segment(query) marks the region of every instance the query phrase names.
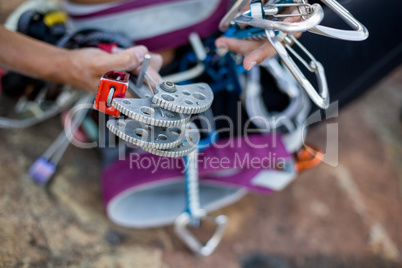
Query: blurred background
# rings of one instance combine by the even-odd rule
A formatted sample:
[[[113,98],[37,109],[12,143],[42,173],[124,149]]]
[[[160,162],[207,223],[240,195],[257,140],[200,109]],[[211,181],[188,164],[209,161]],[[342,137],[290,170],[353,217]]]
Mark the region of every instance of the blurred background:
[[[330,123],[338,123],[339,137],[339,164],[335,168],[324,163],[315,168],[304,172],[284,190],[268,196],[251,193],[233,205],[214,213],[228,215],[229,225],[223,240],[213,255],[203,258],[194,256],[176,237],[171,227],[137,230],[119,227],[107,219],[101,198],[100,187],[101,160],[95,150],[85,150],[70,146],[62,160],[54,181],[49,190],[44,190],[27,177],[26,172],[31,164],[55,138],[62,129],[61,120],[57,117],[35,126],[21,130],[0,130],[0,263],[0,267],[246,267],[402,267],[402,69],[400,65],[373,83],[368,91],[342,108],[337,118],[331,119]],[[308,141],[325,148],[326,134],[326,122],[312,128],[308,136]],[[0,0],[0,22],[4,24],[5,18],[23,1],[19,0],[10,1]]]

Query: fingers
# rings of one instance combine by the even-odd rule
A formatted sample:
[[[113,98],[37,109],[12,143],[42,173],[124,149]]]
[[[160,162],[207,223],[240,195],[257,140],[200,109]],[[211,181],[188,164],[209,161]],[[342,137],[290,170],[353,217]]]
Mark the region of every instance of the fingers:
[[[158,71],[161,69],[163,63],[163,59],[161,55],[156,53],[149,53],[151,56],[150,66],[155,70]]]
[[[215,44],[219,48],[224,48],[239,54],[246,55],[248,54],[243,61],[243,65],[246,70],[249,70],[257,64],[261,63],[262,61],[275,55],[276,53],[275,49],[270,44],[265,41],[254,41],[242,40],[231,38],[222,37],[217,39]]]
[[[135,51],[140,53],[140,54],[136,56],[141,58],[138,59],[142,61],[140,62],[141,64],[143,60],[145,55],[146,54],[150,54],[151,56],[150,66],[156,70],[159,71],[162,66],[163,62],[163,59],[160,54],[149,52],[148,51],[145,46],[137,46],[129,49],[134,49]],[[114,47],[112,50],[112,53],[115,54],[121,53],[127,50],[128,49],[123,49],[118,47]],[[147,52],[144,54],[143,51],[144,47]],[[131,67],[130,71],[134,70]],[[137,69],[138,65],[134,67],[135,69],[136,67]]]
[[[150,75],[152,79],[151,79],[150,83],[151,81],[151,86],[154,87],[156,86],[154,82],[159,83],[161,83],[163,81],[162,78],[158,72],[152,68],[148,68],[148,72],[147,70],[148,75]]]
[[[136,46],[128,49],[122,50],[118,52],[113,54],[109,54],[108,68],[112,70],[127,71],[131,71],[136,69],[143,61],[146,53],[147,54],[148,53],[148,49],[144,46]]]
[[[276,54],[276,50],[274,49],[270,43],[265,43],[262,45],[254,50],[245,57],[243,61],[243,65],[246,70],[249,70],[257,64],[259,64],[268,58],[270,58]]]
[[[117,47],[112,50],[113,61],[115,64],[112,69],[112,63],[108,67],[111,69],[131,72],[138,76],[144,60],[146,54],[150,54],[151,58],[147,72],[150,77],[151,77],[150,81],[152,86],[155,86],[153,82],[154,80],[157,84],[162,81],[162,79],[158,72],[162,66],[163,60],[160,54],[154,53],[149,52],[145,46],[137,46],[127,49],[122,49]]]
[[[111,56],[114,56],[114,61],[116,64],[112,69],[124,71],[128,71],[133,73],[138,76],[146,54],[150,54],[151,58],[147,72],[153,80],[157,83],[161,82],[162,79],[158,72],[162,65],[163,61],[162,57],[158,54],[154,53],[150,53],[145,46],[137,46],[124,50],[117,48]],[[108,66],[111,67],[112,63]]]
[[[162,77],[160,75],[157,70],[153,69],[154,68],[150,68],[148,69],[148,73],[153,79],[154,81],[155,79],[155,82],[159,83],[163,81]]]
[[[298,16],[293,17],[291,16],[287,17],[282,21],[289,23],[292,23],[299,22],[303,19],[302,18]],[[299,12],[298,8],[295,7],[291,8],[284,9],[289,11],[286,13],[295,14],[299,14]]]
[[[236,53],[244,55],[247,54],[261,46],[264,42],[265,41],[252,41],[236,39],[234,38],[221,37],[217,39],[215,43],[216,47],[223,49],[227,49]]]
[[[159,83],[163,81],[161,76],[159,74],[157,70],[156,70],[151,66],[150,65],[147,69],[147,73],[150,77],[150,79],[149,81],[152,87],[156,86],[155,85],[155,83]],[[140,72],[141,66],[132,72],[133,74],[138,76]],[[146,84],[148,83],[148,79],[147,76],[145,80],[144,78],[144,83]]]
[[[235,53],[243,55],[248,55],[244,58],[243,65],[246,70],[249,70],[257,64],[259,64],[264,61],[264,60],[273,56],[276,54],[276,50],[273,48],[271,44],[266,41],[251,41],[225,37],[221,37],[216,40],[215,44],[218,48],[225,49],[229,50]],[[293,34],[296,38],[300,37],[302,33]]]
[[[276,50],[272,46],[267,40],[257,41],[251,41],[225,37],[221,37],[216,40],[215,44],[217,48],[229,50],[235,53],[243,55],[248,55],[244,58],[243,65],[246,70],[250,70],[251,68],[276,54]],[[298,16],[290,16],[286,18],[285,17],[284,22],[291,23],[295,23],[300,22],[302,18]],[[283,13],[288,14],[299,14],[299,10],[295,7],[290,8],[283,9]],[[298,39],[302,33],[294,33],[293,35]]]

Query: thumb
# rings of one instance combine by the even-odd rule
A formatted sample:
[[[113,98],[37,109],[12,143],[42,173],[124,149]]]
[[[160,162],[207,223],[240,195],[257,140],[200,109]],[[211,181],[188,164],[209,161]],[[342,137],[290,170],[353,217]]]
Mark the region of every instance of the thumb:
[[[113,54],[109,54],[110,59],[109,60],[109,68],[112,69],[122,71],[131,71],[135,69],[143,62],[145,54],[149,53],[148,52],[148,49],[144,46],[136,46],[131,48],[123,50],[117,53]]]

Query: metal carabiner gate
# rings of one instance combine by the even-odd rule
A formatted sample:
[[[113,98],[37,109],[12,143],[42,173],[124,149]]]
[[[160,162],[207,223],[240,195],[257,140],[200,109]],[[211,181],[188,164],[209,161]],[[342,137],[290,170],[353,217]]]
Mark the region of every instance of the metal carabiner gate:
[[[326,109],[329,105],[329,92],[326,79],[324,67],[313,56],[294,36],[282,33],[276,35],[274,31],[265,30],[269,42],[270,42],[277,52],[279,56],[299,83],[306,91],[313,102],[322,109]],[[307,79],[286,50],[287,48],[309,71],[315,73],[317,78],[319,93]],[[295,51],[291,48],[291,44],[295,44],[312,60],[308,63]]]

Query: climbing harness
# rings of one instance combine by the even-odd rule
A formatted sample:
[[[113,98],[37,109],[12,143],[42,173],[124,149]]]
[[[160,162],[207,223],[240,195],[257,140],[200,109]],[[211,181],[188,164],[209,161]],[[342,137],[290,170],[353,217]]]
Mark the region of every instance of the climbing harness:
[[[350,41],[362,41],[368,38],[369,33],[366,27],[355,18],[353,16],[350,12],[335,0],[320,0],[325,4],[344,21],[354,30],[346,30],[336,29],[320,25],[318,25],[310,29],[309,28],[309,32],[321,35],[332,38]],[[304,3],[306,0],[300,0]]]

